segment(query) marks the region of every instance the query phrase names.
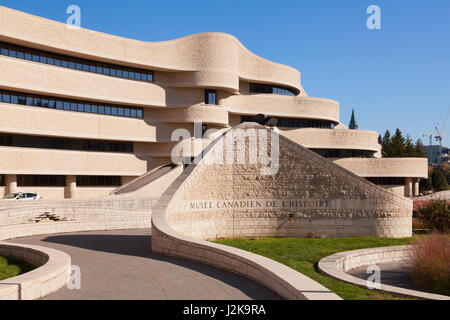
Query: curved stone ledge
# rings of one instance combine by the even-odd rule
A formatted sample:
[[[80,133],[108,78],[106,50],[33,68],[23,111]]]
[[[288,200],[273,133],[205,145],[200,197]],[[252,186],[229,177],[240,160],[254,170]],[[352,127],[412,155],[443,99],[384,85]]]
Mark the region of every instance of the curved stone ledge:
[[[56,291],[61,288],[69,282],[71,273],[71,261],[70,256],[60,251],[43,247],[19,244],[0,242],[0,256],[6,257],[27,263],[38,268],[19,276],[0,281],[0,300],[32,300],[44,297]]]
[[[318,267],[321,272],[336,279],[362,287],[367,289],[367,281],[353,276],[345,272],[360,267],[385,263],[398,262],[406,260],[410,257],[411,251],[411,246],[393,246],[387,247],[356,250],[338,253],[327,257],[319,261]],[[450,297],[441,295],[406,289],[389,285],[381,284],[380,288],[375,290],[397,294],[403,296],[422,299],[443,300],[450,300]]]
[[[428,178],[428,162],[427,158],[371,158],[367,159],[359,158],[347,158],[333,161],[338,165],[352,172],[361,177],[401,177],[424,178]]]
[[[300,83],[300,73],[293,68],[266,60],[250,52],[234,37],[228,34],[220,33],[205,33],[193,35],[169,41],[151,43],[123,38],[81,28],[73,29],[67,28],[66,24],[41,18],[4,7],[0,7],[0,39],[34,47],[40,49],[80,57],[135,67],[158,70],[185,72],[179,81],[178,86],[191,87],[218,87],[234,92],[239,91],[239,79],[245,79],[261,82],[265,82],[287,86],[298,92],[302,91]]]
[[[380,147],[378,143],[378,133],[373,131],[336,129],[327,129],[305,128],[297,129],[279,128],[280,133],[288,138],[309,149],[337,149],[364,150],[378,152]]]

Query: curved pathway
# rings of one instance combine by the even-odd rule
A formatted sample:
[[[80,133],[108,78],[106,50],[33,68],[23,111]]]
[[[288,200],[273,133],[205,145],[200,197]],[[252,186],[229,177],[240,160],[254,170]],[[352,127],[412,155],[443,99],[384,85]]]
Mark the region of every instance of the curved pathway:
[[[142,300],[155,299],[161,300],[165,299],[174,300],[178,299],[199,300],[217,299],[222,300],[265,299],[281,299],[277,295],[261,285],[232,273],[192,261],[155,254],[151,252],[151,239],[150,230],[146,229],[133,230],[84,232],[72,234],[38,236],[11,240],[15,243],[31,244],[58,249],[70,255],[73,265],[79,266],[81,270],[81,290],[70,290],[65,287],[57,292],[45,298],[51,300],[83,300],[138,299]]]

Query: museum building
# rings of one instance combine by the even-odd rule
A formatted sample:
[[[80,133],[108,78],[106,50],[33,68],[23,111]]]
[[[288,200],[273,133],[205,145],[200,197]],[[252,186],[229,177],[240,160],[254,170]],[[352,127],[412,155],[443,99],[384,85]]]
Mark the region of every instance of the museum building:
[[[80,28],[70,28],[66,25],[0,6],[0,197],[15,192],[38,192],[46,199],[84,199],[105,196],[148,172],[172,163],[171,152],[178,142],[173,140],[172,133],[177,129],[185,129],[192,135],[191,141],[207,146],[210,140],[201,135],[207,130],[215,129],[222,132],[246,122],[252,122],[261,114],[276,120],[276,127],[281,136],[291,140],[357,175],[398,194],[410,197],[419,194],[419,180],[427,177],[427,160],[416,158],[382,158],[377,132],[358,130],[354,116],[349,127],[339,121],[339,102],[324,98],[309,97],[301,83],[300,73],[296,69],[263,59],[250,52],[232,35],[220,33],[203,33],[163,42],[146,42],[123,38]],[[202,123],[201,134],[194,129],[196,123]]]

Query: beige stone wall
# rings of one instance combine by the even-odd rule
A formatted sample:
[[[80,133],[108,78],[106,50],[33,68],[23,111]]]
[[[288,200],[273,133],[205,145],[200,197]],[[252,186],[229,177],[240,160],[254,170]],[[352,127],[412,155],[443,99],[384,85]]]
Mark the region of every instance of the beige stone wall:
[[[168,225],[181,234],[196,239],[214,239],[224,237],[280,236],[306,236],[310,235],[336,237],[359,236],[404,237],[411,236],[412,201],[389,192],[380,187],[376,186],[289,140],[280,135],[280,147],[279,172],[273,176],[260,176],[261,164],[213,164],[201,163],[185,174],[173,188],[177,188],[167,208],[166,215]],[[226,207],[222,204],[228,201],[243,201],[244,205]],[[207,155],[213,155],[221,145],[217,142]],[[247,155],[259,149],[247,146]],[[291,201],[308,202],[303,205],[292,205]],[[257,127],[256,125],[244,124],[238,128]],[[267,205],[268,200],[276,205]],[[293,214],[293,220],[290,219],[289,214]],[[258,200],[263,204],[258,207]]]
[[[57,175],[97,175],[120,176],[137,176],[146,172],[147,166],[146,161],[138,158],[133,154],[112,153],[60,150],[37,149],[31,148],[22,148],[0,147],[0,172],[3,174],[44,174]]]
[[[343,130],[327,129],[305,128],[279,128],[280,134],[281,134],[292,140],[306,148],[325,149],[339,149],[362,150],[366,150],[375,152],[379,151],[378,136],[377,132],[361,130]]]
[[[424,178],[428,178],[428,165],[427,158],[375,158],[371,159],[353,158],[348,158],[344,159],[335,160],[334,163],[347,169],[362,177],[401,177]]]

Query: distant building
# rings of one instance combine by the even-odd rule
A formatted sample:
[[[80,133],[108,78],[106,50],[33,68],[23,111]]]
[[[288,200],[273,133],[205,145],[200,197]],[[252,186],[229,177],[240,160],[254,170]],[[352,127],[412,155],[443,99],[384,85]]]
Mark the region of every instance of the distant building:
[[[358,129],[358,125],[356,121],[355,114],[355,112],[353,108],[350,124],[349,125],[349,129],[353,130],[357,130]]]
[[[424,150],[426,153],[428,158],[428,162],[429,166],[438,164],[440,146],[438,145],[433,145],[429,146],[424,146]],[[448,159],[449,148],[442,147],[442,159],[445,163]]]

